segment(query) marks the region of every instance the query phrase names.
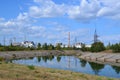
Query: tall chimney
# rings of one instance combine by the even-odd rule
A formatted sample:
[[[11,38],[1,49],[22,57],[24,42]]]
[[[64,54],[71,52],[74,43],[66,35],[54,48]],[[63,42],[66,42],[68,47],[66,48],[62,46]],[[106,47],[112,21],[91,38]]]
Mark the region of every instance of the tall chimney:
[[[68,47],[70,47],[70,32],[68,32]]]

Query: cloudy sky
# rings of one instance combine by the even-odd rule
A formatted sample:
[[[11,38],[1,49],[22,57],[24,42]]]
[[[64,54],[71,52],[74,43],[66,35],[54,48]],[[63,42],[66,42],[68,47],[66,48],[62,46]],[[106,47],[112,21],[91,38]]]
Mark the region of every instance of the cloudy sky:
[[[108,42],[115,43],[120,41],[120,0],[0,0],[0,43],[4,44],[3,43],[4,37],[7,45],[11,40],[13,41],[20,42],[25,40],[43,43],[48,42],[46,43],[51,43],[55,44],[57,42],[61,42],[67,44],[68,34],[69,31],[71,35],[71,42],[72,44],[76,42],[83,42],[87,44],[89,44],[93,42],[93,37],[95,29],[96,29],[99,36],[99,39],[106,44],[110,43]]]

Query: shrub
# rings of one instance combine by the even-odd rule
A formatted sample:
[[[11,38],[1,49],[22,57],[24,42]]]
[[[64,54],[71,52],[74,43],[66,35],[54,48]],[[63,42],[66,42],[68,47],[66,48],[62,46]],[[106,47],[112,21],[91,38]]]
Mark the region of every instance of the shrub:
[[[16,54],[12,54],[12,57],[15,58],[16,58]]]
[[[95,42],[97,43],[93,43],[91,47],[91,51],[94,52],[98,52],[106,50],[105,49],[104,44],[101,42]]]
[[[0,61],[4,61],[4,58],[2,57],[0,57]]]
[[[120,52],[120,43],[117,43],[113,45],[112,44],[111,48],[113,51],[114,52]]]
[[[28,65],[27,67],[31,70],[34,70],[36,68],[32,65]]]

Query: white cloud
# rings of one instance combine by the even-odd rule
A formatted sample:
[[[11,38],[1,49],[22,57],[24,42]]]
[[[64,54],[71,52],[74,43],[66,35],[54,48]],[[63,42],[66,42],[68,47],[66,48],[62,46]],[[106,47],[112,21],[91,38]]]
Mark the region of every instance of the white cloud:
[[[1,34],[9,34],[15,30],[13,29],[17,29],[15,27],[16,25],[14,24],[16,23],[11,20],[7,21],[3,20],[5,21],[0,21],[0,24]]]
[[[71,6],[71,8],[69,8],[68,13],[69,17],[76,20],[81,21],[88,21],[93,19],[97,17],[96,16],[97,13],[100,9],[100,3],[99,5],[98,1],[94,0],[92,0],[89,2],[85,0],[82,0],[80,4],[80,5],[75,6]]]
[[[118,0],[98,0],[102,5],[103,6],[114,7],[116,5],[114,4],[118,4],[120,1]]]
[[[39,36],[40,38],[42,34],[43,35],[44,32],[45,34],[46,28],[42,26],[32,26],[27,29],[29,31],[27,31],[29,35],[35,37],[33,36],[38,37]]]
[[[27,13],[21,13],[17,16],[17,20],[21,21],[24,20],[28,20],[29,18],[27,17],[29,17]]]
[[[78,6],[76,3],[76,5],[68,4],[70,5],[66,4],[57,4],[51,0],[35,0],[33,1],[39,5],[31,6],[29,9],[29,14],[33,17],[37,18],[46,17],[53,17],[64,16],[66,13],[68,16],[68,17],[79,21],[83,21],[83,22],[92,20],[98,17],[104,17],[114,19],[120,19],[120,15],[119,12],[120,14],[119,8],[120,10],[120,1],[118,0],[81,0]]]
[[[21,13],[14,19],[7,20],[3,19],[0,21],[1,34],[5,35],[3,36],[8,35],[12,35],[10,36],[14,35],[13,36],[17,35],[21,35],[22,34],[23,35],[24,30],[25,32],[26,27],[29,27],[32,21],[31,19],[30,21],[29,15],[28,17],[27,13]]]
[[[62,24],[56,22],[52,22],[51,25],[53,26],[52,29],[54,31],[63,32],[68,31],[68,29],[69,27],[64,25],[60,25]]]
[[[0,18],[0,22],[4,21],[5,19],[4,18]]]
[[[31,30],[40,31],[44,31],[45,29],[45,27],[39,26],[34,26],[30,27]]]
[[[69,18],[74,19],[78,21],[84,22],[88,22],[99,17],[102,17],[114,19],[120,19],[120,15],[119,12],[120,14],[119,8],[120,10],[120,1],[118,0],[86,0],[76,1],[76,2],[80,2],[77,4],[74,4],[76,5],[61,3],[63,4],[58,4],[51,0],[34,0],[35,5],[29,7],[29,11],[28,13],[31,17],[38,18],[55,17],[66,16],[66,14]],[[75,0],[74,2],[75,3]]]
[[[15,22],[11,21],[7,21],[9,22],[5,22],[4,25],[6,27],[11,26],[15,26]]]
[[[61,16],[65,14],[65,5],[64,4],[58,5],[60,4],[56,4],[51,0],[35,0],[33,1],[39,4],[39,6],[32,6],[29,8],[29,12],[30,16],[37,18],[46,17],[52,17]]]
[[[97,16],[110,18],[113,19],[120,19],[120,9],[119,11],[120,7],[120,1],[118,0],[100,0],[100,2],[101,2],[103,6],[102,7],[99,11],[97,15]]]
[[[113,35],[102,36],[99,38],[103,41],[109,43],[107,42],[111,42],[114,43],[119,42],[120,38],[120,34],[115,34]]]
[[[74,5],[70,4],[58,4],[54,2],[52,1],[54,0],[34,0],[34,4],[28,8],[28,11],[21,13],[19,13],[17,17],[15,19],[11,19],[6,21],[4,18],[0,18],[0,24],[1,34],[4,33],[5,35],[10,34],[16,34],[22,36],[24,36],[25,33],[29,35],[31,37],[39,37],[46,38],[49,40],[59,40],[63,41],[63,39],[65,39],[67,40],[68,35],[67,35],[70,30],[72,38],[74,36],[81,37],[81,41],[84,41],[86,37],[82,38],[82,37],[87,35],[88,38],[87,32],[88,34],[88,29],[72,30],[68,29],[70,28],[66,26],[68,25],[62,25],[55,22],[54,24],[54,21],[52,27],[47,28],[46,26],[34,25],[34,21],[39,19],[40,18],[49,18],[56,17],[57,20],[57,17],[66,16],[69,18],[83,22],[90,21],[99,17],[102,17],[114,19],[120,19],[120,1],[118,0],[82,0],[78,2],[81,2],[77,4],[75,3]],[[109,37],[105,39],[111,40],[111,37],[109,39]],[[51,21],[49,26],[52,24]],[[113,37],[112,39],[114,39],[114,35]],[[46,23],[47,25],[47,22]]]

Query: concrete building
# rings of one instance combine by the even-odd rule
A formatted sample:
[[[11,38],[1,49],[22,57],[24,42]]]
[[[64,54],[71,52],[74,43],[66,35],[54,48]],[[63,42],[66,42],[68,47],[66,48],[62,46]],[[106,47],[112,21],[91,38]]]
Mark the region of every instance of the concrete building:
[[[18,43],[12,43],[12,46],[21,46],[21,43],[17,42]]]
[[[23,41],[25,42],[21,42],[21,46],[28,47],[35,47],[35,45],[33,41]]]
[[[85,47],[90,48],[91,48],[92,45],[88,44],[86,44]]]
[[[77,48],[82,48],[82,43],[76,43],[74,46]]]

